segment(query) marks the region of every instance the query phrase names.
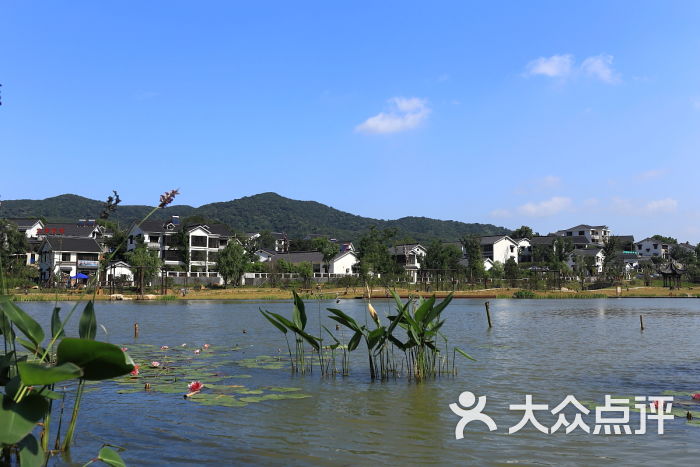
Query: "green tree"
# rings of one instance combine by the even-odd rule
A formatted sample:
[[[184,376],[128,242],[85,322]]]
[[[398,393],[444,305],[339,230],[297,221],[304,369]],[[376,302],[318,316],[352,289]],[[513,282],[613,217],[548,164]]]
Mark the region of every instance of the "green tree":
[[[127,259],[129,263],[135,270],[135,278],[139,285],[140,294],[143,295],[145,283],[154,279],[162,266],[162,262],[158,256],[158,252],[154,250],[149,250],[143,242],[139,242],[134,250],[127,254]]]
[[[224,288],[228,283],[230,279],[234,286],[238,286],[242,275],[250,261],[245,249],[237,240],[232,240],[227,243],[225,248],[219,252],[217,266],[218,264],[218,270],[224,281]]]
[[[339,253],[339,246],[335,243],[324,237],[320,237],[313,240],[313,248],[323,254],[323,261],[325,268],[325,272],[329,273],[330,269],[330,263],[335,256]]]
[[[657,234],[650,237],[653,239],[659,241],[659,242],[664,243],[671,245],[676,244],[678,243],[677,239],[672,237],[664,236]]]
[[[460,242],[463,246],[467,260],[468,260],[467,272],[472,282],[481,278],[484,277],[485,271],[483,262],[482,251],[479,237],[472,235],[465,235],[460,240]]]
[[[531,239],[535,235],[532,229],[528,226],[523,225],[519,228],[512,231],[510,237],[514,239],[519,239],[526,238]]]
[[[309,262],[302,262],[295,265],[294,270],[300,277],[304,282],[305,287],[308,288],[310,285],[310,281],[313,276],[313,265]]]
[[[510,281],[511,287],[516,287],[516,282],[520,277],[521,272],[519,267],[517,263],[514,258],[510,257],[506,262],[504,266],[504,274],[506,279]]]
[[[17,229],[16,225],[0,218],[0,259],[2,266],[2,270],[0,270],[0,274],[4,274],[8,277],[14,277],[20,274],[26,264],[26,253],[28,249],[27,237]]]
[[[100,219],[96,222],[105,228],[109,232],[110,236],[106,239],[105,244],[110,252],[115,252],[111,260],[116,261],[125,260],[127,251],[126,249],[127,245],[127,231],[120,228],[117,222],[111,221],[104,219]]]
[[[499,261],[496,261],[488,272],[491,278],[494,279],[501,279],[504,277],[505,273],[505,269],[504,264]],[[511,259],[513,258],[508,258]]]
[[[553,245],[552,254],[550,258],[549,265],[553,270],[557,270],[561,272],[567,267],[566,264],[574,247],[573,243],[570,238],[562,237],[558,237],[554,240]]]
[[[390,229],[379,231],[373,225],[360,239],[358,243],[359,272],[366,280],[370,272],[375,274],[390,275],[397,273],[398,269],[397,265],[388,250],[391,241],[395,236],[395,231]]]

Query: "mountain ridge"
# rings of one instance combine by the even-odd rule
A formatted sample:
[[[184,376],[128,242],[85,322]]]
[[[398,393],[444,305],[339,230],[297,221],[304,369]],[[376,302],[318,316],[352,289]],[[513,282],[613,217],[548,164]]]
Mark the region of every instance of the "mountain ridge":
[[[242,232],[269,231],[286,232],[290,238],[297,238],[310,234],[325,234],[343,240],[355,240],[373,225],[380,229],[395,228],[399,239],[422,241],[434,239],[454,241],[466,234],[487,235],[507,234],[511,230],[491,224],[468,223],[452,220],[442,220],[419,216],[406,216],[396,219],[376,219],[345,212],[313,200],[304,201],[287,198],[272,191],[227,201],[213,202],[196,207],[185,205],[173,205],[155,212],[151,219],[164,220],[175,214],[183,218],[197,215],[226,224],[236,231]],[[102,202],[74,194],[63,194],[41,200],[20,199],[2,201],[0,208],[0,217],[10,218],[31,217],[42,217],[50,221],[74,221],[80,218],[97,218],[104,207]],[[120,204],[110,218],[121,223],[133,222],[144,217],[154,207],[143,205],[128,205]]]

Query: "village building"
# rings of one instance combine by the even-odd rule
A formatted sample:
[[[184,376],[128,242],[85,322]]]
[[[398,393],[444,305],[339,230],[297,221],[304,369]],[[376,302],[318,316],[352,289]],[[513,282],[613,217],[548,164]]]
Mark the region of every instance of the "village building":
[[[102,250],[99,244],[92,238],[82,238],[58,236],[47,236],[42,242],[39,248],[39,261],[40,281],[45,282],[58,278],[58,282],[68,282],[70,278],[86,279],[96,277],[98,273]]]
[[[421,262],[427,253],[427,251],[421,244],[405,244],[387,248],[388,252],[394,259],[404,270],[408,278],[408,281],[412,283],[416,283],[418,279],[418,271],[421,267]]]
[[[659,257],[665,259],[669,257],[670,249],[671,244],[649,237],[635,243],[636,251],[640,256],[647,257]]]
[[[127,251],[133,251],[142,241],[148,249],[157,252],[164,265],[166,277],[175,278],[199,278],[201,282],[214,283],[220,283],[222,279],[217,271],[217,261],[219,252],[224,249],[228,242],[232,238],[232,234],[227,226],[223,224],[214,224],[208,225],[200,224],[187,226],[185,232],[178,216],[173,216],[167,221],[148,221],[133,225],[127,234]]]
[[[603,245],[608,241],[610,234],[609,226],[602,225],[594,226],[583,224],[571,228],[562,230],[556,232],[555,235],[571,238],[575,245],[586,244],[592,244]],[[581,243],[583,242],[582,236],[586,239],[585,243]]]

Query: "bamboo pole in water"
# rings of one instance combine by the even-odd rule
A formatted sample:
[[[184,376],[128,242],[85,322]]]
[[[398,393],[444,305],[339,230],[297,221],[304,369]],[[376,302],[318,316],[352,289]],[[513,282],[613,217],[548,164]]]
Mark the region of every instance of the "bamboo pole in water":
[[[640,316],[640,327],[643,332],[644,329],[643,317],[641,314]]]
[[[486,301],[485,304],[486,314],[489,328],[492,328],[492,324],[490,314],[490,302]]]

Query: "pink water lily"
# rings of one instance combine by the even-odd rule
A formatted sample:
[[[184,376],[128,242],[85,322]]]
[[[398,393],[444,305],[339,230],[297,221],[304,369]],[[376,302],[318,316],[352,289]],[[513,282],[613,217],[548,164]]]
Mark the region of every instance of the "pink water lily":
[[[128,348],[126,347],[121,347],[121,351],[124,352],[128,351]]]
[[[168,350],[169,348],[169,346],[165,345],[164,345],[159,349],[164,350]]]
[[[194,381],[188,384],[188,389],[190,392],[194,392],[199,391],[203,388],[204,385],[199,381]]]
[[[204,349],[208,349],[210,346],[209,344],[205,344],[203,345]]]
[[[691,394],[691,398],[695,400],[700,400],[700,393],[693,393],[695,394]]]
[[[160,367],[161,363],[157,361],[152,361],[150,365],[153,369],[154,368]]]
[[[200,354],[201,350],[200,349],[196,349],[194,352],[195,355]]]
[[[138,364],[134,364],[134,368],[133,369],[130,373],[132,376],[136,376],[139,375],[139,370],[140,366]]]

